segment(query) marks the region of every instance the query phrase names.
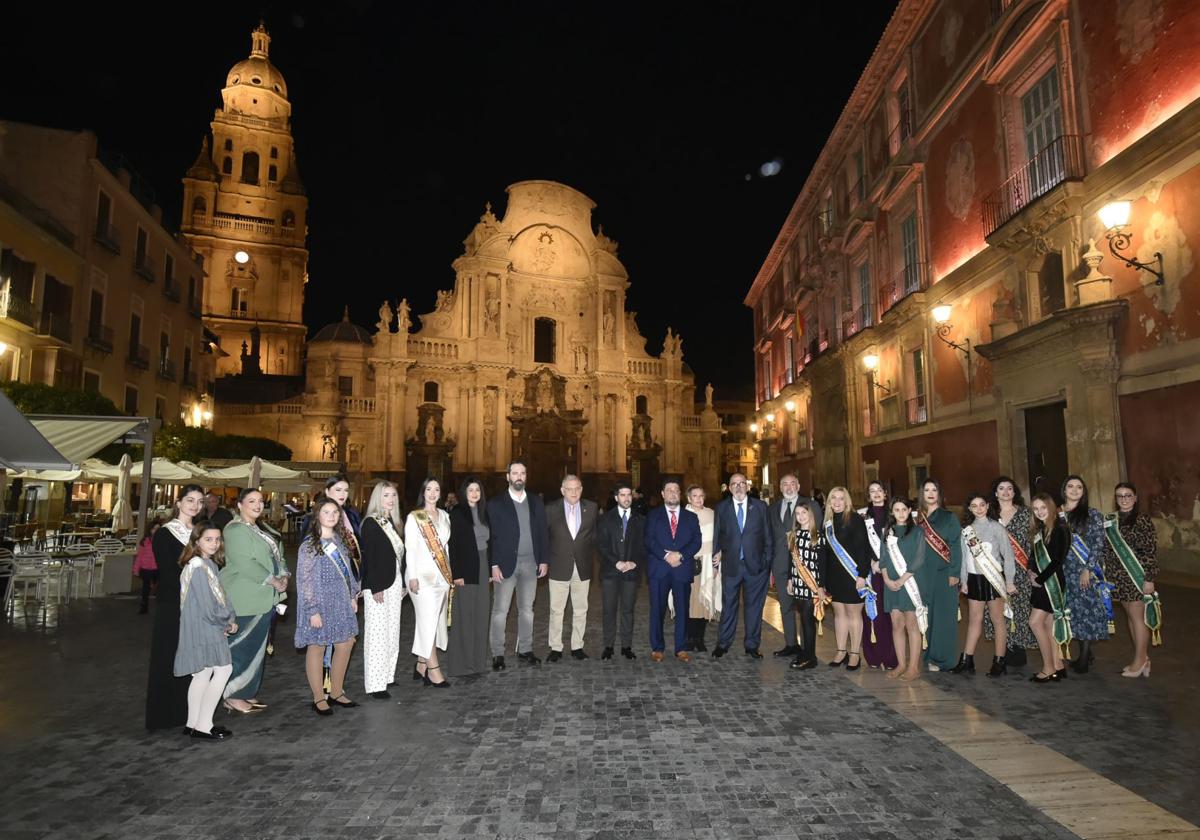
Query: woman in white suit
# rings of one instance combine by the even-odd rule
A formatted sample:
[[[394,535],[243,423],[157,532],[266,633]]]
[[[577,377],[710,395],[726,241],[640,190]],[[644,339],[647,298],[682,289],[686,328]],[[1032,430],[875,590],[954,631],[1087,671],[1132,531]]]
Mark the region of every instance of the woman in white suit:
[[[418,507],[408,515],[405,525],[406,567],[408,590],[415,611],[415,627],[412,651],[418,658],[413,674],[427,686],[446,688],[450,685],[444,676],[438,663],[437,648],[445,650],[447,645],[447,615],[452,582],[448,553],[451,526],[448,514],[436,506],[441,494],[439,481],[428,477],[422,484],[418,499]]]

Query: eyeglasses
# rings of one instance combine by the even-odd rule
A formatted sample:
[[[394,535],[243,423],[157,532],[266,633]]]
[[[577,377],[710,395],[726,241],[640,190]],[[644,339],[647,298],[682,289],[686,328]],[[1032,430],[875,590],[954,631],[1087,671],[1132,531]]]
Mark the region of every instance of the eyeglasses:
[[[747,486],[748,482],[746,481],[739,481],[735,482],[731,482],[730,486]]]
[[[1116,499],[1132,499],[1136,498],[1134,494],[1130,493],[1120,493],[1116,494]]]

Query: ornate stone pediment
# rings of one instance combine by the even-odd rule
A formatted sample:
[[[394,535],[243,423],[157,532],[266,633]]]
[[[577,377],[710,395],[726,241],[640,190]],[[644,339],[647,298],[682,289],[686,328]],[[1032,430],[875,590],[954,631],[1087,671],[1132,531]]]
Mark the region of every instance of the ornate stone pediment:
[[[527,416],[550,414],[562,416],[577,415],[582,412],[567,409],[566,389],[567,381],[565,377],[556,374],[548,367],[543,367],[524,377],[524,396],[522,404],[513,406],[513,414]]]

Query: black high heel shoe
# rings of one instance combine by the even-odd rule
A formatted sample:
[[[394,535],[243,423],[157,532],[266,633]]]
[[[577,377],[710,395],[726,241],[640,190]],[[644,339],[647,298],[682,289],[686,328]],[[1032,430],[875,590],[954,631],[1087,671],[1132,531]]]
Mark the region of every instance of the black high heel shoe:
[[[848,652],[845,667],[847,671],[857,671],[861,667],[862,661],[861,652]],[[858,662],[853,665],[848,664],[848,660],[850,656],[854,656],[858,657]]]
[[[440,666],[433,666],[431,667],[427,667],[427,672],[423,679],[423,683],[425,687],[446,688],[450,688],[450,683],[446,680],[444,678],[442,682],[436,683],[430,680],[428,675],[428,671],[433,670],[441,670]]]
[[[333,714],[333,710],[332,705],[326,697],[321,700],[312,702],[311,705],[314,712],[322,716],[329,716]],[[319,703],[325,703],[327,708],[320,708]]]
[[[345,693],[344,692],[335,698],[331,698],[329,702],[331,706],[335,705],[344,708],[351,708],[358,707],[360,704],[345,697]],[[339,702],[343,700],[346,702]]]
[[[1082,642],[1081,647],[1080,655],[1075,661],[1071,663],[1071,669],[1078,674],[1084,674],[1088,673],[1092,664],[1094,664],[1095,658],[1094,652],[1091,648],[1090,642]]]
[[[839,667],[844,665],[848,660],[848,656],[847,656],[839,660],[831,660],[826,664],[830,667]],[[837,649],[836,653],[843,654],[847,652],[843,649]]]
[[[424,675],[419,672],[419,665],[423,663],[414,663],[412,678],[415,681],[420,681],[425,678]]]

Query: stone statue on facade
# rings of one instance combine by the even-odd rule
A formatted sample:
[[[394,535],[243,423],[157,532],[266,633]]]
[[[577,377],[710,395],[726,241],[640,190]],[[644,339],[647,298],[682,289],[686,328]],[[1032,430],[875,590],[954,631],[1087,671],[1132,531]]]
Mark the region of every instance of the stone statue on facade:
[[[714,390],[710,381],[705,388],[705,399],[706,407],[712,408],[713,404],[713,398]]]
[[[398,323],[398,332],[405,334],[409,332],[411,325],[410,309],[406,297],[398,303],[396,315]]]
[[[391,325],[394,318],[395,314],[389,302],[386,299],[381,305],[379,311],[379,320],[376,326],[379,333],[389,333],[391,329]]]

